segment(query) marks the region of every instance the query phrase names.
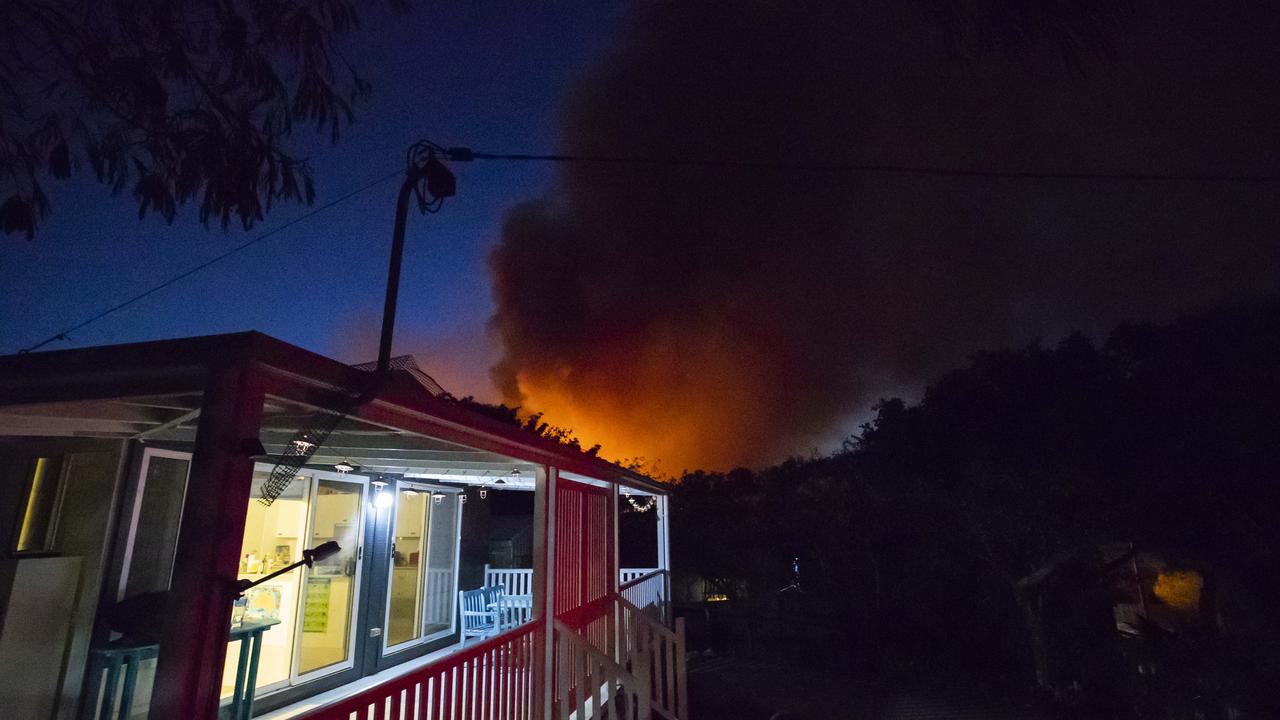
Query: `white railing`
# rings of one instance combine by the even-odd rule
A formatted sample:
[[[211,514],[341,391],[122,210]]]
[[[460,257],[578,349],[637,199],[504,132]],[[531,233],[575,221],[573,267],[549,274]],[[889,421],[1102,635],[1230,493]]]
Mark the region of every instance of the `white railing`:
[[[352,694],[333,704],[304,713],[299,720],[441,720],[533,720],[538,711],[535,707],[538,634],[542,627],[542,623],[529,623],[517,629],[483,641],[412,672]]]
[[[617,599],[620,629],[619,638],[619,664],[630,672],[637,675],[642,685],[647,686],[650,692],[650,702],[654,716],[674,720],[688,720],[685,628],[683,618],[676,618],[673,630],[654,619],[649,609],[638,607],[619,595]]]
[[[665,625],[670,625],[669,590],[669,574],[661,570],[654,570],[621,584],[619,591],[621,597],[634,606],[652,614],[657,620]]]
[[[484,567],[484,586],[503,585],[505,595],[532,596],[533,590],[533,570],[526,568],[494,568],[487,564]],[[657,568],[623,568],[619,570],[620,583],[624,585],[659,571]]]
[[[600,650],[590,641],[559,620],[554,620],[555,643],[554,652],[555,666],[553,704],[553,718],[560,720],[652,720],[651,703],[652,691],[647,682],[651,675],[644,663],[648,656],[637,657],[630,670],[625,668]],[[636,643],[642,643],[643,639],[637,638]]]
[[[529,569],[492,568],[487,563],[484,567],[484,586],[503,585],[505,595],[528,596],[533,596],[533,571]]]
[[[620,583],[624,584],[640,578],[644,576],[658,571],[658,568],[621,568],[619,572],[620,574]]]
[[[426,576],[426,593],[424,598],[423,609],[424,620],[427,624],[436,625],[449,625],[454,612],[453,599],[453,582],[452,569],[435,569],[429,568],[425,570]]]

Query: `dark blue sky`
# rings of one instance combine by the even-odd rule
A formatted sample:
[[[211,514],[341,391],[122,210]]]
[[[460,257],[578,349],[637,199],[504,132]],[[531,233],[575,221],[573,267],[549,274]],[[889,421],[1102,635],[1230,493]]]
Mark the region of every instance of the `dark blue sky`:
[[[418,138],[497,151],[542,151],[556,148],[559,106],[571,84],[605,49],[626,15],[618,2],[545,3],[536,10],[514,3],[430,2],[401,19],[366,10],[364,28],[347,46],[375,87],[340,142],[329,147],[326,135],[297,131],[294,147],[312,159],[318,186],[317,206],[371,181],[402,165],[405,148]],[[157,294],[45,348],[55,349],[254,329],[346,361],[373,359],[376,351],[396,184],[389,181]],[[0,352],[10,354],[307,211],[302,206],[282,206],[250,232],[200,227],[193,207],[183,208],[172,226],[155,215],[139,222],[131,195],[113,196],[82,173],[79,180],[52,185],[53,213],[34,242],[10,235],[1,241]],[[492,309],[486,259],[508,208],[547,189],[556,168],[535,163],[476,163],[456,166],[460,191],[437,216],[410,216],[396,353],[414,352],[453,392],[490,394],[486,370],[498,352],[484,330]]]

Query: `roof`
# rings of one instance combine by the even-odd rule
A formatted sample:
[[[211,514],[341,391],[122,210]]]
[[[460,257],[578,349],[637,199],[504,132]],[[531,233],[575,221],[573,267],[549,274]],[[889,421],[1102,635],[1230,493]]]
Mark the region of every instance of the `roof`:
[[[99,437],[168,439],[169,434],[194,433],[207,385],[229,373],[251,368],[269,387],[261,440],[271,453],[289,441],[307,411],[351,402],[369,387],[370,373],[257,332],[238,333],[5,356],[0,356],[0,435],[58,434]],[[462,473],[503,466],[510,472],[512,457],[530,465],[551,465],[568,472],[659,494],[666,493],[662,485],[631,470],[468,409],[453,399],[407,356],[377,387],[375,396],[355,405],[336,432],[385,464],[425,460]],[[325,462],[345,459],[336,455]],[[91,405],[96,415],[84,412]],[[348,452],[339,446],[332,453]]]
[[[402,370],[406,372],[425,389],[433,395],[438,397],[445,396],[451,396],[436,380],[421,369],[412,355],[404,355],[391,358],[389,362],[390,368],[394,370]],[[373,373],[377,368],[377,361],[351,365],[355,369]]]

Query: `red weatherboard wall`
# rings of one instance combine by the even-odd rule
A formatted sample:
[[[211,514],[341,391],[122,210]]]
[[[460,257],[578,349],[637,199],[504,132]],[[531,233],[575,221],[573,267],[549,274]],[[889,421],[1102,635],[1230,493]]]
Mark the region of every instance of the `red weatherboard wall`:
[[[597,622],[608,613],[612,581],[617,572],[613,559],[613,535],[610,490],[571,481],[559,479],[556,491],[555,565],[556,569],[553,608],[555,616],[570,626],[586,632],[589,638],[603,650],[608,638],[603,634],[608,622]]]

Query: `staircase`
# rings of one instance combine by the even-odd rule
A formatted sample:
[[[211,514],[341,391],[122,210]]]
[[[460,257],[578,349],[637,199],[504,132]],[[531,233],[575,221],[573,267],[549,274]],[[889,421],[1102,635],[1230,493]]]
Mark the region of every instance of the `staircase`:
[[[617,650],[614,658],[590,639],[559,620],[554,623],[556,668],[553,684],[553,717],[560,720],[688,720],[687,678],[683,619],[676,619],[673,630],[659,621],[664,611],[654,606],[638,607],[619,595],[614,595],[613,602]]]

